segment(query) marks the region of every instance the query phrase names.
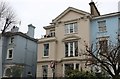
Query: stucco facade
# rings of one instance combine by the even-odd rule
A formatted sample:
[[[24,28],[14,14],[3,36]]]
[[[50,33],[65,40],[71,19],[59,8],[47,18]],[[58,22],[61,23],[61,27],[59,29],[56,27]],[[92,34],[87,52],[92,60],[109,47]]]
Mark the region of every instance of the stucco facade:
[[[86,12],[70,7],[66,9],[66,10],[53,20],[52,19],[52,23],[48,26],[45,26],[44,28],[46,31],[46,35],[45,35],[40,39],[39,39],[38,43],[38,47],[37,64],[37,77],[43,77],[44,75],[44,71],[43,66],[46,66],[47,64],[47,74],[45,76],[47,75],[47,77],[53,77],[52,69],[51,66],[51,62],[54,61],[55,67],[55,76],[58,77],[64,77],[65,75],[65,68],[66,64],[72,64],[74,69],[78,68],[80,70],[90,70],[90,66],[89,68],[86,64],[86,61],[90,58],[87,54],[85,50],[85,42],[89,44],[90,40],[89,34],[90,30],[90,14]],[[74,25],[74,27],[70,33],[66,33],[66,26],[68,25],[69,28],[69,24]],[[44,56],[45,50],[45,44],[49,44],[48,49],[49,50],[48,53],[50,53],[46,56]],[[71,44],[73,48],[70,48],[70,44]],[[74,31],[75,27],[78,30]],[[67,52],[68,55],[67,57],[65,52]],[[71,54],[72,52],[72,56],[68,56]],[[77,49],[74,47],[77,46]],[[71,29],[67,30],[68,31]],[[77,51],[77,55],[76,53]],[[73,51],[70,51],[71,50]]]

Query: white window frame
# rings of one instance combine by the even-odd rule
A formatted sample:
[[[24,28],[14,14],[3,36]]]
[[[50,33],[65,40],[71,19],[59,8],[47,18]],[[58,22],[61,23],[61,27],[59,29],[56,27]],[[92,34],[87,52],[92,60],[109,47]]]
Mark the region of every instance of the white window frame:
[[[10,67],[8,67],[4,69],[4,72],[3,77],[12,77],[12,75],[8,76],[6,76],[6,70],[9,69],[12,71]]]
[[[75,43],[77,42],[78,44],[78,41],[75,41],[71,42],[67,42],[68,46],[68,57],[72,56],[71,55],[71,49],[70,45],[72,44],[72,52],[73,50],[72,55],[74,58],[75,54]],[[65,48],[65,54],[66,52],[66,46]],[[65,55],[65,57],[66,57],[66,56]]]
[[[104,21],[98,21],[98,26],[99,32],[106,32],[106,27],[107,29],[106,24],[106,20],[102,20]]]
[[[69,42],[68,45],[68,56],[70,56],[71,50],[70,52],[71,48],[70,46],[72,43],[73,48],[72,49],[73,52],[72,53],[73,56],[75,56],[75,49],[74,51],[75,47],[74,44],[75,46],[75,42]]]
[[[78,31],[78,27],[77,22],[73,22],[75,23],[71,23],[65,24],[65,34],[76,33]],[[72,30],[73,32],[70,31],[70,30],[72,26]]]
[[[7,58],[5,59],[13,59],[13,52],[14,52],[13,48],[9,48],[7,51]],[[9,57],[10,53],[9,50],[12,50],[12,57],[11,58]]]

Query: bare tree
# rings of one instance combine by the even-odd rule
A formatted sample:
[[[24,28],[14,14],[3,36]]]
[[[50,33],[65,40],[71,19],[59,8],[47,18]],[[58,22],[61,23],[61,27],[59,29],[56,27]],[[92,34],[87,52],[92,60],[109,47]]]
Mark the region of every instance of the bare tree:
[[[13,26],[13,23],[14,25],[17,21],[16,20],[16,16],[14,12],[10,6],[5,2],[0,2],[0,22],[2,30],[1,29],[2,33],[2,34],[9,28]]]
[[[110,43],[105,45],[105,43],[101,43],[101,45],[99,41],[99,46],[94,44],[90,45],[92,46],[85,45],[86,49],[86,50],[91,56],[92,57],[91,62],[92,62],[91,65],[95,65],[101,68],[101,71],[103,68],[104,71],[114,79],[120,79],[120,44],[118,43],[119,44],[114,44]]]

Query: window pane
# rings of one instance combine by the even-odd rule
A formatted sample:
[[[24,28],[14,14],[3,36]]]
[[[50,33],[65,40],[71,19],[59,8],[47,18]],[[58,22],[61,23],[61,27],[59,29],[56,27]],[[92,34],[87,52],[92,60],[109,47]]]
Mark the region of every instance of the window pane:
[[[108,41],[106,40],[101,40],[103,41],[99,41],[100,47],[101,54],[102,53],[106,53],[108,49]]]
[[[43,78],[46,79],[47,79],[48,71],[48,65],[44,65],[42,66],[43,74]]]
[[[72,33],[77,32],[77,23],[69,23],[71,24],[66,24],[65,27],[65,33],[67,34],[68,33]]]
[[[78,56],[78,42],[76,41],[72,41],[74,42],[69,42],[65,43],[65,57],[71,56],[69,57]]]
[[[79,70],[79,64],[78,63],[76,65],[74,65],[74,63],[64,64],[65,67],[65,76],[67,76],[72,73],[69,71],[74,70],[74,68],[78,69]],[[75,66],[75,67],[74,67]]]
[[[78,42],[76,40],[75,45],[75,56],[78,56]]]
[[[10,77],[11,75],[11,69],[9,68],[7,68],[5,72],[5,76]]]
[[[48,56],[49,54],[49,44],[44,44],[44,56]]]
[[[70,42],[70,56],[73,56],[73,42]]]
[[[74,68],[74,64],[65,64],[65,70],[73,70]]]
[[[69,33],[69,26],[67,25],[65,25],[65,32],[66,34]]]
[[[11,43],[15,42],[14,41],[14,37],[11,37]]]
[[[64,64],[65,66],[65,76],[67,76],[72,73],[69,71],[74,69],[74,64]]]
[[[78,30],[77,23],[75,23],[74,26],[74,32],[77,32]]]
[[[68,57],[68,43],[65,43],[65,57]]]
[[[13,57],[13,50],[12,49],[8,49],[8,53],[7,57],[8,59]]]
[[[79,64],[76,64],[76,69],[79,70]]]
[[[99,22],[98,23],[99,31],[101,32],[105,32],[106,30],[106,21],[101,21]]]
[[[14,37],[11,37],[9,40],[9,44],[15,43],[14,42]]]
[[[73,33],[73,24],[70,24],[70,33]]]

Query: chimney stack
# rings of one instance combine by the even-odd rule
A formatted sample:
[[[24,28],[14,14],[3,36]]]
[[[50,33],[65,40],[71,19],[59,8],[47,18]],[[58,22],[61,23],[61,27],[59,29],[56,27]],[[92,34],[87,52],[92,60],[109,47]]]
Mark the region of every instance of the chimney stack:
[[[34,38],[34,31],[35,27],[31,24],[28,25],[28,30],[27,35],[31,37],[32,38]]]
[[[90,4],[89,2],[91,13],[92,16],[100,16],[100,14],[94,2],[92,1],[94,0],[91,0]]]

